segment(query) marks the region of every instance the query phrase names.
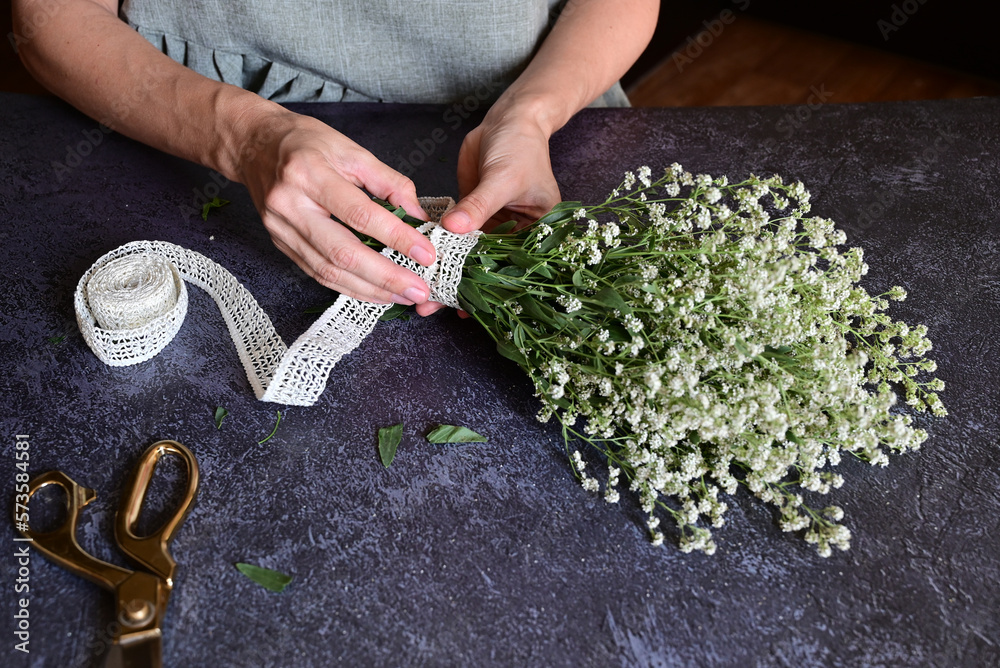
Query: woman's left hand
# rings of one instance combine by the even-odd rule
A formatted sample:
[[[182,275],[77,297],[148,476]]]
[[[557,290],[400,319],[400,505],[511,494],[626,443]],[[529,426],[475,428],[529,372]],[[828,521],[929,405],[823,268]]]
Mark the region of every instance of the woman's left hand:
[[[529,117],[500,112],[495,106],[481,124],[466,136],[459,153],[457,177],[461,199],[441,221],[445,228],[459,234],[482,228],[488,230],[498,224],[513,219],[523,226],[542,216],[560,201],[560,192],[551,168],[547,135],[540,126]],[[427,316],[443,307],[440,303],[428,302],[417,306],[418,315]]]

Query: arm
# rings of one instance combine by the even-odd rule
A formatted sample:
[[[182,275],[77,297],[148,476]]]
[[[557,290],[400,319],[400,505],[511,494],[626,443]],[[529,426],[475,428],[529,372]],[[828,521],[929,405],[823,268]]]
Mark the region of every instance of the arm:
[[[636,60],[649,42],[656,24],[659,6],[657,0],[569,0],[550,33],[525,71],[501,96],[489,111],[482,124],[468,135],[460,153],[458,178],[462,199],[445,219],[445,227],[459,233],[479,228],[499,211],[506,220],[512,213],[522,218],[536,219],[561,199],[549,162],[548,139],[573,116],[610,88]]]
[[[429,292],[422,279],[364,246],[348,229],[330,219],[330,214],[426,265],[433,261],[434,248],[428,240],[363,194],[361,188],[406,209],[411,215],[423,217],[412,182],[383,164],[364,149],[318,120],[295,114],[248,91],[205,78],[166,57],[116,16],[118,0],[65,0],[54,12],[47,0],[13,0],[14,33],[33,37],[20,40],[19,53],[26,67],[43,85],[87,114],[119,132],[164,151],[211,167],[230,179],[246,185],[275,244],[311,276],[330,288],[370,301],[424,302]],[[47,22],[35,19],[49,13]]]

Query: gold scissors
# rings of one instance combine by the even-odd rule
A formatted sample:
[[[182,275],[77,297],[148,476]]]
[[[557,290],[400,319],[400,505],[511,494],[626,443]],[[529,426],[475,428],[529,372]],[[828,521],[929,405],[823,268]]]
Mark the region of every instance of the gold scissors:
[[[22,535],[32,540],[35,547],[56,564],[115,593],[117,598],[116,617],[119,624],[103,664],[107,668],[162,668],[162,624],[172,587],[176,563],[169,552],[168,545],[189,511],[196,496],[199,476],[197,461],[188,448],[174,441],[165,440],[156,443],[146,450],[133,471],[115,519],[115,537],[120,548],[129,558],[151,572],[133,571],[100,560],[87,553],[76,540],[76,528],[81,509],[96,498],[94,490],[82,487],[61,471],[52,471],[39,475],[29,483],[29,497],[46,485],[58,485],[66,494],[66,519],[60,527],[48,532],[21,531]],[[173,516],[156,531],[145,537],[135,535],[136,526],[157,462],[165,453],[180,456],[186,464],[188,485],[183,499]]]

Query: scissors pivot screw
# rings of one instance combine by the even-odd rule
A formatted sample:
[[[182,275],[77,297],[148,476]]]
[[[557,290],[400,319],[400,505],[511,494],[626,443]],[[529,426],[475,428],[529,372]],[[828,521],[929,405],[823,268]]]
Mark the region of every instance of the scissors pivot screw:
[[[120,617],[120,622],[124,625],[133,627],[142,625],[149,621],[153,613],[153,605],[147,600],[132,599],[122,610]]]

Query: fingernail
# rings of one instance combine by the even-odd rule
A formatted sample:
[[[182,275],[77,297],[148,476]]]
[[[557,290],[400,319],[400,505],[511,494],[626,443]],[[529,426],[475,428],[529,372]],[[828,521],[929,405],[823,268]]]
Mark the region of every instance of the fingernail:
[[[448,222],[451,222],[453,227],[464,229],[471,227],[471,218],[464,212],[460,211],[456,211],[449,214],[448,218]]]
[[[427,266],[431,265],[433,262],[433,255],[428,250],[421,246],[413,246],[410,251],[410,258],[422,265]]]
[[[415,287],[411,287],[404,290],[403,295],[405,298],[411,300],[411,303],[421,303],[427,300],[427,294],[421,289]]]
[[[394,294],[392,294],[391,297],[392,302],[402,305],[409,306],[414,304],[414,302],[404,297]]]

